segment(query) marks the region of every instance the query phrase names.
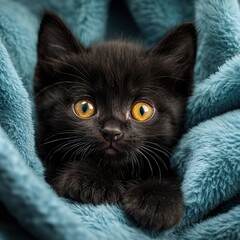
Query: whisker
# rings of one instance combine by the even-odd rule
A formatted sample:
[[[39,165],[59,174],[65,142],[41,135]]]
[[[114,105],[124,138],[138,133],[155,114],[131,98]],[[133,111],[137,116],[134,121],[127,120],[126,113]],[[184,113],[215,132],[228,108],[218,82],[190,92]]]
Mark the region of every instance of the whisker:
[[[84,161],[87,155],[88,150],[91,148],[91,144],[90,143],[86,143],[86,145],[85,145],[83,150],[81,154],[81,161]]]
[[[78,73],[83,74],[78,68],[66,62],[56,59],[52,58],[48,56],[46,57],[51,61],[59,63],[64,64],[71,67],[77,71]],[[52,63],[48,61],[42,60],[41,61],[51,65]]]
[[[146,155],[141,151],[141,147],[140,149],[137,149],[137,150],[144,158],[145,159],[147,160],[151,173],[152,177],[153,175],[153,170],[150,162]]]
[[[88,142],[84,142],[84,143],[76,152],[74,156],[74,159],[77,159],[75,158],[81,154],[81,159],[79,160],[83,161],[83,157],[85,157],[83,155],[87,149],[88,148],[90,148],[88,147],[92,145]]]
[[[148,88],[144,88],[144,90],[148,90],[145,92],[149,92],[154,93],[159,96],[162,97],[163,97],[161,94],[161,92],[158,92],[152,89]],[[154,86],[154,88],[155,88],[155,87]]]
[[[165,168],[168,170],[168,168],[166,164],[162,158],[160,158],[162,157],[150,149],[149,150],[149,146],[147,145],[142,147],[146,148],[146,150],[150,152],[156,156],[157,160],[161,160],[160,161],[164,167]]]
[[[71,140],[66,143],[66,142],[61,143],[59,144],[50,151],[46,157],[46,160],[50,159],[49,160],[51,163],[52,158],[54,155],[55,154],[61,150],[62,150],[69,145],[73,144],[79,141],[76,139],[72,140]]]
[[[153,145],[155,146],[154,147],[158,147],[154,149],[158,150],[156,149],[159,148],[160,148],[164,151],[169,155],[171,155],[171,149],[161,144],[159,144],[149,141],[143,141],[149,145]],[[150,146],[152,147],[153,147],[153,146]]]
[[[60,138],[45,142],[39,145],[41,146],[56,142],[60,141],[65,140],[77,139],[77,137],[76,136],[72,136],[70,137],[66,137]]]
[[[159,165],[157,161],[153,155],[148,151],[148,149],[143,146],[142,147],[144,150],[145,148],[145,153],[149,155],[154,161],[157,166],[159,174],[159,180],[161,180],[161,170]]]
[[[54,86],[62,84],[70,84],[74,83],[75,85],[75,82],[71,81],[64,81],[60,82],[54,83],[44,88],[35,95],[34,98],[40,97],[38,96],[50,88],[52,88]]]
[[[169,159],[170,157],[169,153],[165,152],[165,150],[156,148],[147,144],[146,145],[147,147],[160,153],[164,155]]]
[[[139,171],[142,166],[142,162],[140,161],[139,160],[138,156],[136,154],[136,149],[134,147],[130,146],[133,151],[129,151],[127,152],[128,156],[128,158],[131,157],[132,171],[131,173],[133,177],[134,173],[135,169],[136,171],[136,167],[137,167],[137,171],[139,174]]]
[[[66,62],[51,58],[47,56],[48,59],[52,61],[58,62],[59,63],[64,64],[73,68],[74,69],[83,76],[86,77],[86,75],[84,75],[84,73],[77,68],[77,67],[70,64]],[[80,70],[84,70],[84,71],[87,75],[89,78],[90,76],[88,72],[83,66],[84,65],[81,65],[82,69]],[[80,64],[79,61],[78,64]],[[47,62],[46,60],[45,62]]]
[[[49,139],[50,138],[57,136],[57,135],[68,134],[76,133],[77,135],[77,131],[75,130],[67,130],[69,131],[64,131],[56,132],[53,134],[47,135],[45,139],[43,140],[45,141]]]
[[[64,154],[61,160],[62,162],[64,160],[68,153],[75,149],[76,148],[80,147],[79,146],[79,142],[72,144],[69,148]],[[67,159],[70,160],[71,160],[71,158]]]
[[[63,73],[62,74],[74,77],[81,80],[82,81],[86,80],[85,79],[79,76],[65,72],[60,71],[56,71],[59,73]],[[80,83],[77,84],[80,85]]]

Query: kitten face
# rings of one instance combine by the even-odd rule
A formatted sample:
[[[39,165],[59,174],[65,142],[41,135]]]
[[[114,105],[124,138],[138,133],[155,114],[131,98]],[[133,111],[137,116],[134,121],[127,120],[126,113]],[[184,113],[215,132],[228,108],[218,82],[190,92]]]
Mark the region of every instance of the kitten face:
[[[135,161],[138,156],[145,152],[144,156],[160,155],[165,151],[166,147],[171,148],[181,132],[187,98],[191,90],[192,82],[192,75],[195,56],[195,32],[192,24],[185,24],[174,30],[153,49],[146,51],[139,45],[120,41],[113,41],[101,43],[87,49],[80,45],[70,31],[59,18],[51,14],[45,14],[40,29],[38,49],[38,63],[35,78],[35,86],[38,118],[39,122],[38,131],[38,149],[41,157],[47,165],[58,165],[62,162],[68,162],[72,160],[101,162],[116,166]],[[135,104],[140,102],[145,103],[153,109],[153,113],[147,121],[139,121],[134,118],[132,111]],[[95,109],[93,116],[86,118],[78,117],[74,108],[79,101],[90,102]]]

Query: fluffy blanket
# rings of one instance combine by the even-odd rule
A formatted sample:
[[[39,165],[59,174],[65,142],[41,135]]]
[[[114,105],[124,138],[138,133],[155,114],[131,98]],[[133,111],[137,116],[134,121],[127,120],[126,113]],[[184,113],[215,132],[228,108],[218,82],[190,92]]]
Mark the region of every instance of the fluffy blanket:
[[[0,239],[148,239],[240,239],[240,205],[236,205],[224,213],[208,218],[204,217],[216,206],[240,193],[240,31],[240,6],[238,0],[168,0],[164,1],[144,0],[125,0],[124,14],[119,20],[111,11],[109,0],[71,0],[67,1],[45,0],[40,1],[20,0],[0,0]],[[32,93],[32,76],[36,60],[36,43],[40,12],[43,6],[53,10],[63,16],[86,46],[112,35],[109,29],[120,30],[122,25],[129,26],[128,33],[142,38],[147,47],[158,41],[166,31],[175,25],[185,21],[195,21],[198,31],[198,50],[195,71],[195,87],[194,92],[188,103],[186,126],[188,130],[174,151],[172,165],[177,171],[182,181],[185,204],[185,214],[181,223],[170,231],[154,234],[138,228],[126,218],[120,206],[103,204],[98,206],[82,205],[59,198],[43,180],[43,168],[36,154],[34,139],[34,97]]]

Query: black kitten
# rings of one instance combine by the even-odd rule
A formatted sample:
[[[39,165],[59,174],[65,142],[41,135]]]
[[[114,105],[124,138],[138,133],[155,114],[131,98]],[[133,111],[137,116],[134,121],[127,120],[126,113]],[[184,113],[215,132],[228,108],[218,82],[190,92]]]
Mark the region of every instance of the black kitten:
[[[43,17],[40,28],[38,47],[38,60],[35,77],[35,90],[38,121],[37,138],[37,147],[41,158],[46,168],[46,179],[60,196],[73,199],[80,202],[97,204],[106,202],[111,203],[121,202],[127,215],[139,225],[155,230],[169,229],[180,221],[183,211],[183,204],[182,195],[178,181],[170,168],[169,157],[171,150],[182,133],[186,102],[192,88],[193,69],[195,60],[196,34],[193,24],[183,24],[168,34],[158,45],[146,52],[140,44],[120,41],[112,41],[100,43],[88,48],[84,48],[65,25],[62,20],[52,13],[46,12]]]

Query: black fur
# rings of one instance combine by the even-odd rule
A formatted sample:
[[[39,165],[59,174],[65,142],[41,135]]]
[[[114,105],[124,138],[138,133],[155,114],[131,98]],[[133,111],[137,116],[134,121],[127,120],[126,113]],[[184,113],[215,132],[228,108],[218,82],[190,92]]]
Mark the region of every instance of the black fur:
[[[51,13],[46,12],[43,17],[39,32],[38,53],[38,60],[35,76],[35,90],[38,121],[37,136],[37,146],[39,154],[46,168],[46,180],[56,191],[59,195],[86,203],[122,202],[127,215],[139,225],[155,230],[167,229],[178,223],[183,213],[183,202],[179,183],[170,167],[169,154],[182,133],[186,102],[191,91],[196,48],[196,35],[194,26],[190,23],[181,25],[168,34],[160,43],[146,52],[138,43],[129,43],[122,41],[110,41],[97,44],[89,48],[84,48],[76,39],[60,18]],[[134,102],[139,100],[147,101],[155,107],[156,111],[153,117],[147,122],[138,122],[132,119],[129,112]],[[97,107],[97,113],[89,119],[80,119],[73,113],[72,104],[83,98],[91,99]],[[106,138],[103,133],[106,128],[120,132],[121,137],[116,141]],[[112,149],[110,153],[105,150],[109,145]]]

